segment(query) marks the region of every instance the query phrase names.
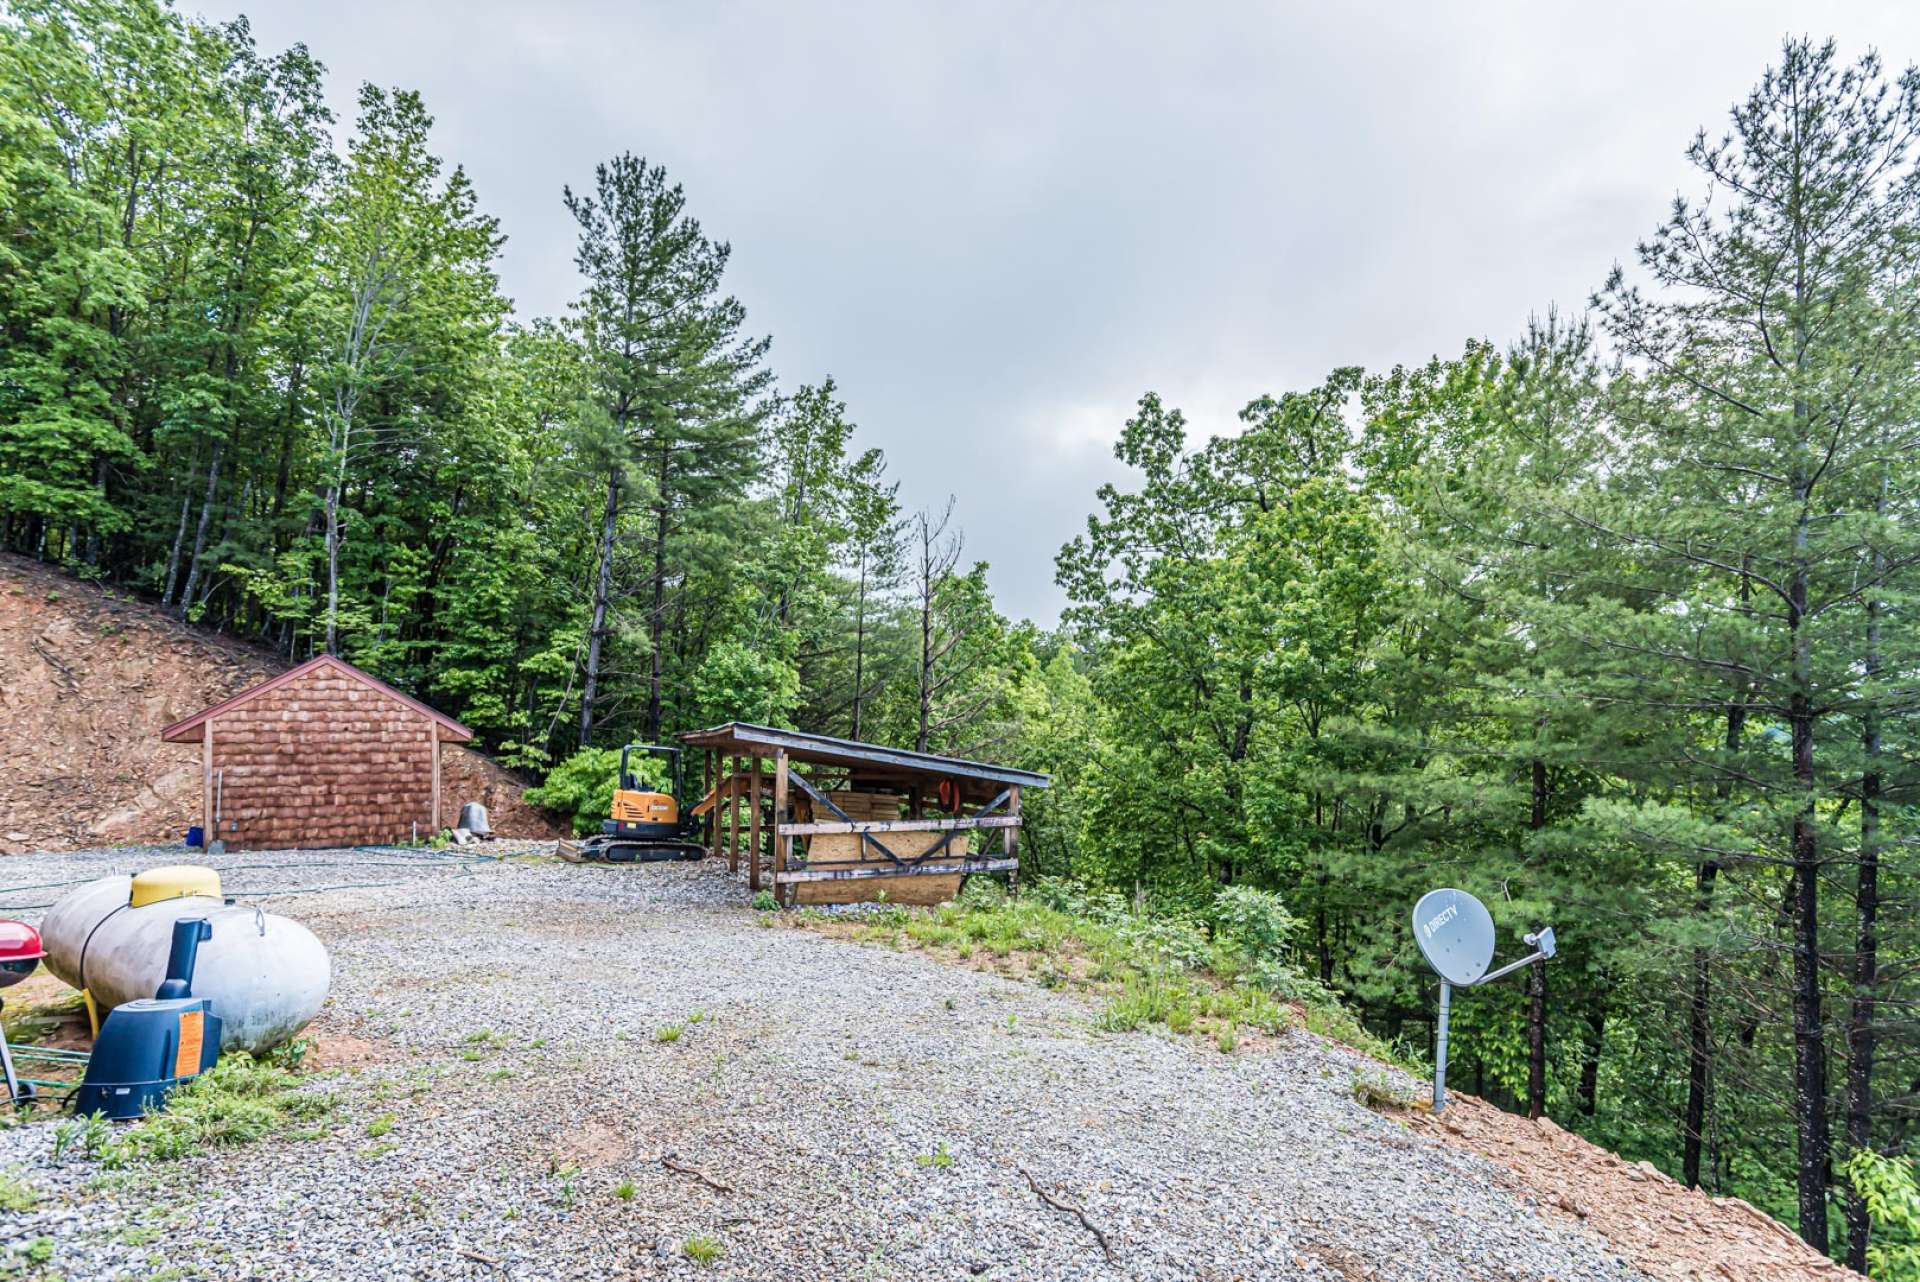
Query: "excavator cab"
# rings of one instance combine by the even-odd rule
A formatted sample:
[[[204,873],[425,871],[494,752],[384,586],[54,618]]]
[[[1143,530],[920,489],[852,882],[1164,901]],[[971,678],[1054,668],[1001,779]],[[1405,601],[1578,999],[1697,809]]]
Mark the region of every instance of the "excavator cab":
[[[681,748],[660,745],[628,744],[622,748],[617,787],[613,796],[610,817],[602,826],[604,834],[629,839],[677,838],[680,834],[680,801],[682,790]],[[641,779],[637,768],[643,760],[662,758],[667,764],[667,791],[660,791],[650,783]]]
[[[641,862],[700,859],[706,850],[699,838],[700,821],[683,814],[682,748],[635,743],[623,746],[609,818],[602,822],[602,833],[583,842],[573,854],[580,858],[616,862]],[[641,765],[653,757],[666,762],[666,791],[642,776]]]

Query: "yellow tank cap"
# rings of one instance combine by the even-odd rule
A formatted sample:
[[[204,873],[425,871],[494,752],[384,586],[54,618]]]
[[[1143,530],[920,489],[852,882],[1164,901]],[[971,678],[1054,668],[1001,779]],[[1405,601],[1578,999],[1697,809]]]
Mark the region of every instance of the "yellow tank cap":
[[[221,897],[219,876],[215,870],[203,866],[177,865],[152,869],[133,876],[129,906],[136,908],[158,902],[191,896]]]

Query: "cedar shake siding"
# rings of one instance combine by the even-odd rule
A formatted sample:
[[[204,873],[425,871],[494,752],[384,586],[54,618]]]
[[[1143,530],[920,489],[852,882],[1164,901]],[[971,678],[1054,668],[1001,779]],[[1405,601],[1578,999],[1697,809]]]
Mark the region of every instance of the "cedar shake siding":
[[[205,827],[234,850],[389,844],[428,837],[448,821],[438,779],[439,744],[471,739],[467,729],[338,659],[323,656],[166,729],[163,739],[202,744]]]

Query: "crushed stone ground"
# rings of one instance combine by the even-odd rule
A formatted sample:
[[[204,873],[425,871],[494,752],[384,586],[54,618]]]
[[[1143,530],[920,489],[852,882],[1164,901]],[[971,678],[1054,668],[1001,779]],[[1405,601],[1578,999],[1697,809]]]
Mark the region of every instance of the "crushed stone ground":
[[[54,1163],[49,1120],[0,1132],[0,1166],[40,1193],[33,1210],[0,1217],[0,1259],[46,1237],[62,1278],[851,1278],[1126,1279],[1637,1280],[1649,1275],[1572,1216],[1540,1204],[1502,1166],[1356,1104],[1349,1088],[1361,1057],[1300,1031],[1259,1052],[1224,1055],[1200,1040],[1095,1031],[1095,1003],[927,957],[760,925],[743,889],[716,864],[583,867],[539,859],[476,862],[414,850],[223,855],[225,891],[307,921],[333,949],[334,992],[315,1029],[321,1075],[343,1102],[324,1139],[275,1139],[113,1174],[74,1156]],[[63,882],[177,860],[178,848],[44,855],[0,860],[0,887],[0,908],[32,919]],[[1028,1175],[1106,1234],[1111,1262],[1087,1226],[1035,1196]],[[704,1266],[689,1256],[710,1242],[721,1254]],[[385,1113],[394,1124],[377,1139],[367,1129]]]

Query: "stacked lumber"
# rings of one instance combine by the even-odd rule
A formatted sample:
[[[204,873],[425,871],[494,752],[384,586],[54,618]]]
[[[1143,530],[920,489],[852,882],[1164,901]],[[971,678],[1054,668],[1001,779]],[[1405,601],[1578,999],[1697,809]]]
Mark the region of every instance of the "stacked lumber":
[[[943,903],[957,895],[962,875],[953,874],[798,883],[795,896],[799,903],[841,903],[874,900],[883,892],[889,902],[916,905]],[[857,834],[817,834],[811,837],[807,850],[809,868],[840,868],[867,865],[891,865],[891,861]],[[843,790],[825,794],[852,822],[889,821],[902,818],[902,799],[898,794]],[[895,832],[876,835],[901,860],[912,860],[937,847],[945,834],[937,832]],[[959,834],[946,849],[958,858],[967,850],[967,835]],[[840,817],[823,807],[815,807],[815,822],[840,822]]]

